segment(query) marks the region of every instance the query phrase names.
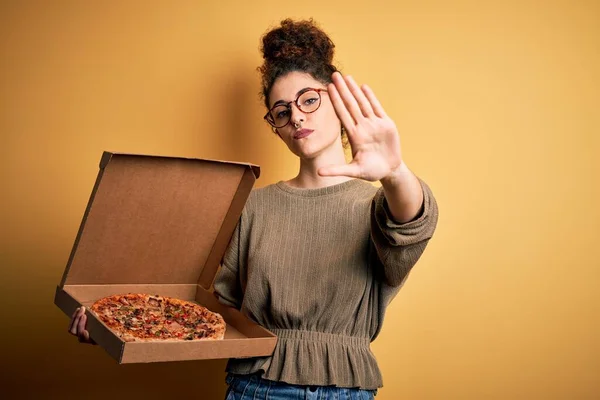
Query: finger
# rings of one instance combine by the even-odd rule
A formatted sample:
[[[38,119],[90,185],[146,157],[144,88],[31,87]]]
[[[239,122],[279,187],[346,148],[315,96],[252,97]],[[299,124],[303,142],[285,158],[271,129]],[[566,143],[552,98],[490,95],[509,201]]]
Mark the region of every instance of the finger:
[[[80,318],[77,327],[77,332],[78,336],[81,336],[82,332],[86,330],[86,327],[87,317],[84,313]]]
[[[71,334],[76,335],[78,334],[78,326],[80,322],[82,315],[82,308],[78,308],[69,330]]]
[[[77,307],[72,315],[70,323],[68,330],[69,333],[74,334],[73,328],[74,328],[76,324],[77,316],[79,313],[80,309],[78,308]]]
[[[361,174],[361,169],[357,164],[349,163],[351,164],[340,165],[336,165],[324,167],[319,168],[318,173],[321,176],[344,176],[356,178],[360,178]]]
[[[365,84],[362,85],[362,90],[369,102],[376,116],[382,118],[387,116],[382,106],[376,97],[374,93],[370,87]]]
[[[345,105],[340,96],[336,88],[333,84],[328,84],[328,90],[329,96],[334,107],[336,114],[342,123],[349,132],[351,127],[355,127],[355,122]]]
[[[86,329],[84,329],[84,330],[80,332],[79,339],[79,340],[81,343],[85,343],[94,345],[98,344],[90,337],[89,331]],[[87,316],[84,316],[84,317],[87,323]]]
[[[356,100],[361,111],[364,117],[368,118],[374,116],[374,111],[370,103],[365,94],[351,76],[347,76],[345,79],[348,87],[352,94]]]
[[[348,87],[346,81],[338,71],[332,75],[332,79],[335,86],[338,92],[340,97],[353,119],[357,122],[364,118],[363,114],[360,108],[356,99]]]
[[[83,317],[82,315],[83,324],[84,328],[79,331],[79,333],[78,337],[80,342],[84,343],[88,343],[90,342],[90,338],[89,333],[85,328],[85,326],[87,321],[87,317],[85,314]]]

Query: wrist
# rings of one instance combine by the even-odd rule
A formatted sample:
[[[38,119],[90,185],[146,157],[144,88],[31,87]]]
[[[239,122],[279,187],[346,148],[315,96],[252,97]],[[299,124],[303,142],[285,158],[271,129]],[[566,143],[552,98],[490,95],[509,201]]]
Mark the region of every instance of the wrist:
[[[401,161],[399,166],[390,171],[390,173],[381,179],[380,178],[380,182],[384,187],[388,187],[395,186],[409,175],[410,175],[410,171],[404,161]]]

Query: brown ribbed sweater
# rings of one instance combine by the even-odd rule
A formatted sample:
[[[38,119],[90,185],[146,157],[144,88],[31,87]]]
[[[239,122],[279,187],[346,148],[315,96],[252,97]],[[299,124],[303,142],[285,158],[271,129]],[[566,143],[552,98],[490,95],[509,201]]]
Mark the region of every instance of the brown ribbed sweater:
[[[282,182],[253,190],[246,204],[215,281],[215,290],[222,303],[238,308],[249,318],[279,336],[277,346],[272,357],[230,359],[227,371],[239,374],[261,372],[264,379],[304,385],[330,385],[375,389],[382,386],[382,378],[370,345],[380,331],[387,305],[397,293],[434,232],[437,221],[437,206],[429,187],[421,181],[424,194],[424,205],[421,215],[413,221],[398,225],[390,217],[382,189],[360,180],[351,180],[340,184],[316,189],[294,188]]]

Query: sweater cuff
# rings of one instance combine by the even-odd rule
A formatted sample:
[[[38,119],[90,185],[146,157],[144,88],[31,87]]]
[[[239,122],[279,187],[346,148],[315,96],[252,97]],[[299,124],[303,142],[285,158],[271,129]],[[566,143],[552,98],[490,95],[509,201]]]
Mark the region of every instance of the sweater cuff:
[[[374,213],[376,225],[374,228],[378,229],[391,246],[403,246],[413,244],[425,240],[430,239],[433,234],[437,220],[437,205],[430,188],[426,183],[419,179],[423,192],[423,203],[420,213],[414,220],[404,223],[399,223],[394,220],[388,207],[382,187],[377,192],[374,199],[375,206]]]

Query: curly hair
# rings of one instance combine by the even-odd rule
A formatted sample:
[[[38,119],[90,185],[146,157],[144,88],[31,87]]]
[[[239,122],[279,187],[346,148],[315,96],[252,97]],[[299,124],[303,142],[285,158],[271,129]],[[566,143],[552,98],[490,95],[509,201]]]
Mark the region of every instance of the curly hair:
[[[338,70],[333,64],[334,49],[335,45],[324,31],[320,29],[312,19],[297,21],[290,19],[284,19],[280,26],[269,31],[262,37],[261,51],[263,55],[264,63],[258,69],[262,76],[262,94],[267,110],[269,106],[269,94],[272,87],[277,78],[293,71],[307,72],[315,79],[325,84],[331,83],[331,75]]]

